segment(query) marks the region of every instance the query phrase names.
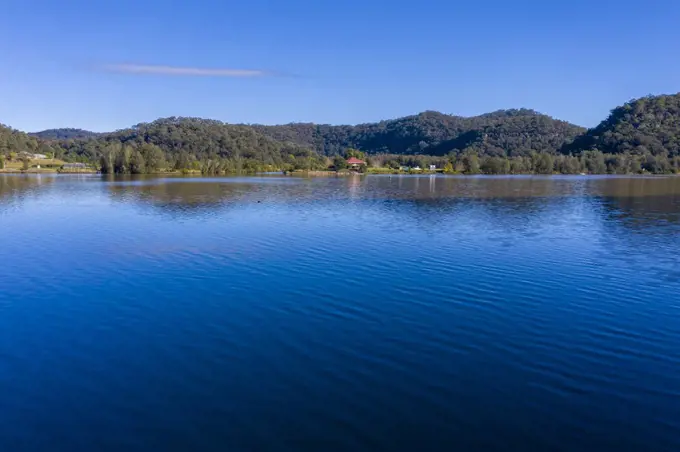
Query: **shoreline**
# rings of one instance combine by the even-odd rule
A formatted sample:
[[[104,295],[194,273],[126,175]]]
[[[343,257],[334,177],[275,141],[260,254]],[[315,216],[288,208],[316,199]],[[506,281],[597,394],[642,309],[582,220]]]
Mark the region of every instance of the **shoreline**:
[[[481,173],[475,174],[435,172],[426,171],[420,172],[370,172],[363,173],[343,171],[339,172],[331,171],[296,171],[232,173],[206,174],[195,172],[186,173],[181,171],[163,172],[139,174],[105,174],[95,170],[64,171],[37,169],[28,170],[6,169],[0,169],[0,174],[15,174],[38,175],[42,174],[67,175],[99,175],[105,177],[146,177],[151,176],[160,177],[169,176],[183,178],[239,177],[271,176],[304,178],[327,177],[345,178],[346,177],[379,176],[383,177],[400,176],[439,176],[469,178],[501,178],[524,177],[575,177],[598,178],[608,177],[617,178],[680,177],[680,173],[657,174],[653,173],[603,174],[564,174],[560,173],[546,174],[527,173],[509,174],[485,174]]]

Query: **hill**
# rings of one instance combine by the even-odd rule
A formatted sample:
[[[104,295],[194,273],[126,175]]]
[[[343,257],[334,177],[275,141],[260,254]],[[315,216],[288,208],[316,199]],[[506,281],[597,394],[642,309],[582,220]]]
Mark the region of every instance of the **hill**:
[[[80,139],[92,138],[101,135],[98,133],[76,128],[59,128],[57,129],[49,129],[37,132],[27,134],[43,140],[57,140]]]
[[[40,142],[36,138],[32,137],[25,133],[0,124],[0,155],[4,155],[13,152],[17,153],[24,152],[36,153],[40,148]]]
[[[282,149],[307,149],[320,155],[331,156],[344,153],[347,148],[356,148],[368,154],[385,153],[407,155],[424,154],[441,156],[446,154],[472,151],[481,155],[506,156],[525,156],[537,152],[555,153],[564,145],[571,142],[586,129],[525,109],[499,111],[474,117],[461,117],[430,111],[397,119],[356,125],[335,125],[304,123],[271,126],[259,125],[236,125],[198,118],[166,118],[114,132],[100,134],[79,129],[52,129],[31,134],[38,138],[49,141],[59,141],[69,154],[94,156],[103,143],[117,142],[152,143],[171,153],[182,150],[197,156],[212,155],[230,157],[236,153],[253,158],[264,158],[268,155],[270,160]],[[84,143],[85,139],[96,139],[91,143]]]
[[[196,118],[171,117],[137,125],[127,129],[83,138],[47,141],[50,145],[59,146],[58,156],[71,160],[100,161],[102,156],[120,152],[123,147],[138,148],[145,144],[156,146],[163,152],[165,160],[177,168],[189,166],[196,169],[207,161],[228,161],[253,168],[289,166],[295,168],[319,169],[327,167],[325,156],[341,155],[349,148],[355,148],[368,154],[426,155],[441,156],[451,154],[474,153],[480,156],[528,156],[540,152],[553,154],[585,129],[559,121],[531,110],[521,109],[499,111],[471,118],[448,115],[431,111],[393,120],[352,126],[342,125],[291,124],[277,126],[225,124],[219,121]],[[42,137],[59,135],[59,133],[42,133]]]
[[[92,163],[112,172],[153,172],[159,169],[198,170],[208,173],[229,171],[287,169],[326,169],[331,162],[329,158],[354,149],[369,155],[371,164],[379,167],[426,166],[431,163],[450,172],[499,174],[538,173],[667,173],[680,172],[680,94],[639,98],[614,109],[606,120],[590,130],[526,109],[501,110],[473,117],[462,117],[430,111],[396,119],[356,125],[335,125],[304,123],[268,126],[264,125],[229,124],[209,119],[175,117],[165,118],[109,133],[94,133],[79,129],[55,129],[28,134],[0,125],[0,156],[12,157],[12,152],[52,153],[59,159]]]
[[[554,153],[586,130],[581,127],[540,114],[532,110],[519,109],[515,110],[503,110],[474,117],[463,117],[428,111],[415,115],[391,120],[352,126],[346,125],[335,126],[298,123],[274,126],[250,125],[257,131],[278,141],[286,141],[310,148],[322,155],[333,155],[341,153],[348,148],[355,148],[370,154],[385,153],[410,155],[417,154],[442,155],[472,150],[482,155],[517,156],[540,152]]]
[[[577,153],[590,150],[595,150],[610,154],[625,154],[661,156],[670,157],[680,156],[680,93],[672,95],[649,96],[631,101],[612,110],[610,115],[596,127],[589,130],[572,143],[565,146],[564,153]]]
[[[229,160],[240,165],[252,165],[258,168],[269,165],[279,167],[286,163],[303,165],[312,169],[321,161],[315,153],[310,150],[294,144],[279,142],[260,133],[256,130],[246,126],[226,124],[219,121],[194,118],[171,117],[157,120],[150,123],[142,123],[127,129],[99,135],[93,138],[59,141],[63,157],[73,160],[96,161],[107,155],[120,153],[127,148],[131,150],[138,149],[145,145],[157,147],[164,154],[164,158],[173,166],[184,169],[201,169],[204,163]]]

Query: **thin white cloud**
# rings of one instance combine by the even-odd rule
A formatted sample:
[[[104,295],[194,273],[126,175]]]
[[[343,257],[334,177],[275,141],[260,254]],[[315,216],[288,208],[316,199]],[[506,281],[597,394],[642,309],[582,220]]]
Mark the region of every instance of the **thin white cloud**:
[[[184,67],[153,65],[123,64],[112,64],[104,66],[105,70],[111,72],[135,74],[149,74],[162,75],[185,76],[233,77],[247,78],[250,77],[263,77],[271,74],[265,71],[260,70],[217,68],[206,68]]]

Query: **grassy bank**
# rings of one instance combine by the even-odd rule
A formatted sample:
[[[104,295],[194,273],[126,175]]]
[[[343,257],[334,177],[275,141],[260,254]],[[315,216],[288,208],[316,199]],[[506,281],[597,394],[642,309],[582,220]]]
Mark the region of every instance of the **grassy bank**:
[[[56,173],[66,162],[59,159],[33,159],[28,162],[27,166],[22,160],[15,160],[11,161],[5,160],[3,169],[0,169],[0,172],[11,173]]]

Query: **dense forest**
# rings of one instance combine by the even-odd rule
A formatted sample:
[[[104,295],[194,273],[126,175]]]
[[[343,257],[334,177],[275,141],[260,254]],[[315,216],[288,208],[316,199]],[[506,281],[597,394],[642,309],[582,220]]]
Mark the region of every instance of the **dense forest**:
[[[624,154],[647,155],[674,157],[680,155],[680,94],[674,95],[651,96],[631,101],[613,110],[607,119],[577,138],[574,142],[565,145],[563,152],[570,153],[593,149],[612,154]]]
[[[39,140],[24,133],[0,124],[0,155],[7,155],[11,152],[20,152],[24,151],[33,153],[37,152],[41,145]]]
[[[28,134],[30,135],[43,140],[57,140],[80,139],[91,138],[102,134],[81,129],[71,128],[61,128],[59,129],[50,129]]]
[[[101,135],[95,138],[76,140],[62,140],[51,142],[60,148],[56,155],[68,160],[100,163],[103,171],[108,172],[112,167],[114,172],[140,172],[138,165],[125,163],[131,159],[139,161],[151,148],[162,154],[165,167],[178,170],[198,170],[208,173],[269,170],[295,168],[311,170],[327,168],[326,160],[311,150],[291,143],[278,142],[246,126],[226,124],[218,121],[194,118],[179,118],[171,117],[137,125],[131,128]],[[155,165],[145,170],[156,170]]]
[[[256,130],[276,140],[292,142],[313,149],[321,155],[335,155],[349,148],[359,149],[369,154],[388,153],[412,155],[417,154],[437,155],[458,154],[472,150],[481,155],[506,156],[527,156],[535,152],[556,153],[565,143],[569,143],[586,130],[581,127],[540,114],[532,110],[520,109],[516,110],[504,110],[468,118],[430,111],[398,119],[354,126],[340,126],[305,124],[293,124],[273,126],[252,125]]]
[[[602,123],[590,130],[526,109],[503,110],[473,117],[459,117],[431,111],[397,119],[357,125],[322,125],[303,123],[272,126],[223,123],[219,121],[194,118],[170,117],[108,133],[94,133],[79,129],[53,129],[29,135],[0,125],[0,163],[23,153],[49,154],[64,160],[87,163],[105,172],[124,173],[141,173],[165,170],[196,171],[207,173],[278,170],[319,170],[343,166],[337,155],[346,155],[349,149],[359,153],[367,160],[369,168],[392,170],[405,167],[427,167],[431,165],[450,173],[485,174],[556,173],[665,173],[680,172],[680,94],[642,97],[615,108]]]

